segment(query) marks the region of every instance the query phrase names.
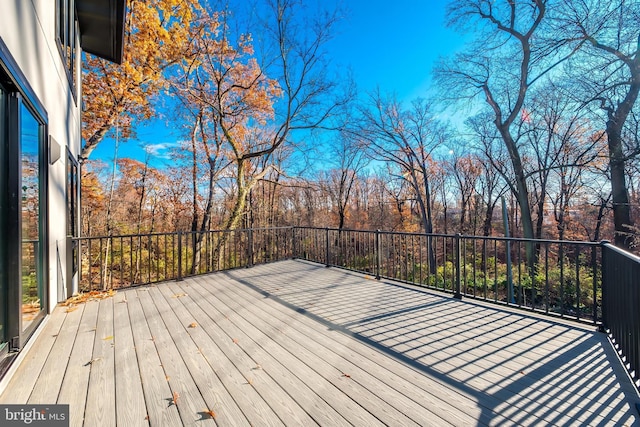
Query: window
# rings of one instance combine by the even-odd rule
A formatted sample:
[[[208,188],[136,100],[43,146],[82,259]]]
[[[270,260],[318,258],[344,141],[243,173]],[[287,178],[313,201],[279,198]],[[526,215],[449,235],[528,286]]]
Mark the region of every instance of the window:
[[[69,83],[75,99],[76,97],[76,60],[78,53],[77,48],[76,37],[79,32],[78,30],[77,17],[75,11],[75,0],[56,0],[57,22],[57,44],[65,66]]]
[[[71,247],[72,268],[70,277],[77,272],[78,262],[78,242],[73,239],[79,237],[78,198],[78,186],[79,182],[78,171],[78,162],[68,150],[67,165],[67,186],[66,190],[67,200],[67,231],[68,243]]]

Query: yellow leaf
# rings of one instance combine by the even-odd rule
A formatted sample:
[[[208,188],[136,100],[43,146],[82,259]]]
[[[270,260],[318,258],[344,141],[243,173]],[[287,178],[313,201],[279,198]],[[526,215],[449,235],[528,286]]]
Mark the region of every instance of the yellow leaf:
[[[111,340],[115,337],[111,336],[106,336],[108,337],[103,338],[103,340]]]

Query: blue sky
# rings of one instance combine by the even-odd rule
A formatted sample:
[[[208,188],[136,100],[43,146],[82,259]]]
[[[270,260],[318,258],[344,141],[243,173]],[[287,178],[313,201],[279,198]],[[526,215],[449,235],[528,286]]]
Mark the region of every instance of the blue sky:
[[[463,46],[462,37],[444,26],[446,1],[442,0],[350,0],[345,0],[342,7],[347,11],[344,20],[340,23],[334,39],[326,46],[333,63],[338,69],[351,70],[361,95],[379,88],[384,93],[394,93],[399,99],[407,101],[428,95],[432,68],[439,57],[451,54]],[[173,128],[174,124],[165,117],[159,117],[145,124],[137,126],[137,138],[125,142],[120,145],[118,157],[130,157],[142,160],[144,156],[143,145],[151,151],[152,163],[156,167],[168,161],[168,149],[176,144],[182,137],[182,130]],[[113,140],[103,140],[90,158],[109,162],[114,158]]]

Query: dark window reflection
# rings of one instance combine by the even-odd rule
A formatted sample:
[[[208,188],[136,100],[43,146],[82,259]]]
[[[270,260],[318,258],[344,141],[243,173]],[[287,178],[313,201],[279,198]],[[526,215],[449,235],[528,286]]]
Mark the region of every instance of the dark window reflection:
[[[22,266],[22,326],[25,330],[34,318],[42,308],[42,275],[40,269],[40,179],[39,169],[40,149],[40,125],[29,110],[21,104],[20,119],[21,182],[21,206],[22,226],[21,230],[22,244],[21,252]]]

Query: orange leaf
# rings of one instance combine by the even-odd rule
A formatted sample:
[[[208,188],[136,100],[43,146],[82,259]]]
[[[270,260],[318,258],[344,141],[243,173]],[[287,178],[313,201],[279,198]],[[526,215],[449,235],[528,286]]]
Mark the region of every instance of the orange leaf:
[[[177,405],[177,402],[179,397],[179,393],[176,391],[174,391],[173,394],[172,403],[175,405]]]
[[[205,411],[203,411],[207,414],[212,418],[215,418],[216,417],[216,413],[212,410],[208,409]]]
[[[187,326],[190,328],[196,328],[198,326],[196,322],[193,322]]]

